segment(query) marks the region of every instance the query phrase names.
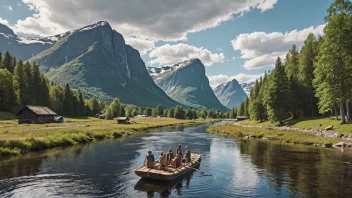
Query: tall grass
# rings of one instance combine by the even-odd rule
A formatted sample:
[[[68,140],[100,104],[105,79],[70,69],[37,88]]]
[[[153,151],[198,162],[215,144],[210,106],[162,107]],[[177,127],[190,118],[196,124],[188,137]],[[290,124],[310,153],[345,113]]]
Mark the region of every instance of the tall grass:
[[[17,155],[23,153],[50,148],[75,145],[76,144],[92,142],[96,140],[100,140],[108,138],[120,138],[125,134],[129,135],[136,132],[156,128],[168,126],[174,126],[182,124],[199,123],[205,123],[213,120],[189,121],[164,118],[158,119],[157,118],[137,119],[133,120],[139,122],[138,124],[128,125],[118,125],[113,121],[109,121],[89,118],[87,119],[74,119],[66,126],[81,126],[88,123],[90,124],[80,128],[68,128],[56,129],[53,127],[59,127],[63,125],[57,124],[37,125],[17,125],[17,123],[12,122],[3,124],[0,128],[0,155]]]

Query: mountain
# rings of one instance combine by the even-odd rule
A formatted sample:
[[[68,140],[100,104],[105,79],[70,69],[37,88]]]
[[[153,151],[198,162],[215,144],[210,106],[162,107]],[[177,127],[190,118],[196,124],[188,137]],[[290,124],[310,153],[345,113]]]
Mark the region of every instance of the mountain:
[[[165,107],[172,107],[179,104],[166,95],[164,91],[158,87],[150,76],[143,61],[140,56],[139,52],[130,46],[125,44],[125,40],[121,34],[112,29],[109,23],[103,21],[82,28],[59,35],[59,39],[49,48],[41,52],[28,61],[32,62],[36,61],[38,66],[44,71],[48,71],[46,74],[50,80],[62,85],[68,82],[72,88],[80,88],[86,97],[96,96],[101,99],[106,100],[110,100],[115,97],[121,98],[122,103],[154,107],[161,103]]]
[[[160,69],[151,68],[147,69],[152,72],[151,74],[154,78],[157,85],[163,89],[171,98],[184,105],[191,107],[197,108],[214,109],[218,109],[222,111],[227,111],[228,109],[219,102],[209,84],[209,81],[205,74],[205,67],[199,59],[192,59],[187,61],[182,62],[169,67],[164,67]]]
[[[35,55],[51,47],[55,44],[58,39],[57,37],[35,38],[27,38],[16,35],[13,31],[13,30],[6,26],[7,25],[0,24],[0,51],[3,55],[6,51],[9,51],[11,55],[12,55],[24,61],[29,59]]]
[[[240,84],[242,88],[245,92],[249,98],[251,88],[255,85],[255,82],[251,82],[249,83],[244,83]]]
[[[214,89],[214,92],[216,96],[222,104],[226,106],[227,108],[231,109],[234,107],[238,107],[241,103],[243,101],[247,98],[247,96],[245,92],[242,88],[238,81],[234,79],[235,80],[230,81],[227,83],[222,84],[218,86]]]

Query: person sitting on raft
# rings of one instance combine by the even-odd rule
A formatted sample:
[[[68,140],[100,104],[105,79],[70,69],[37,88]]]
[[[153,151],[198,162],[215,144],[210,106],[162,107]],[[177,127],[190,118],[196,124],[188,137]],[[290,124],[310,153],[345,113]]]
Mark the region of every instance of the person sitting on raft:
[[[182,154],[182,149],[181,144],[179,144],[177,149],[176,150],[176,154],[179,154],[179,151],[181,151],[181,156]]]
[[[147,162],[147,168],[148,168],[152,169],[154,166],[155,159],[153,153],[152,155],[152,151],[148,151],[148,154],[145,159],[144,164]]]
[[[160,163],[160,166],[158,168],[161,170],[167,170],[167,159],[166,154],[163,153],[165,152],[161,152],[160,155],[158,162]]]
[[[170,165],[172,160],[174,159],[174,155],[172,149],[170,148],[168,153],[167,154],[167,165]]]
[[[174,159],[171,161],[171,165],[173,168],[177,168],[181,166],[182,162],[182,154],[180,150],[179,151],[176,155]]]
[[[191,152],[189,148],[187,147],[189,146],[185,146],[185,151],[186,149],[185,154],[185,156],[183,161],[186,163],[190,163],[191,161]]]

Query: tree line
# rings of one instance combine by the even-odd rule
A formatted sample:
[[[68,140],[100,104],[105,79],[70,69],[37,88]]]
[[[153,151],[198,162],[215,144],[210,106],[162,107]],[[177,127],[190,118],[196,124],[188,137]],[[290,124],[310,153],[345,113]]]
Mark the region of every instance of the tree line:
[[[3,55],[0,54],[0,111],[3,111],[15,113],[26,105],[47,106],[59,115],[71,117],[92,116],[99,116],[109,120],[115,117],[122,117],[126,116],[131,117],[139,115],[153,116],[154,117],[160,116],[179,119],[218,118],[224,118],[228,116],[227,114],[216,110],[197,110],[190,108],[185,110],[183,106],[178,106],[164,109],[160,104],[156,108],[146,107],[139,107],[132,105],[124,105],[117,97],[110,103],[99,101],[96,97],[86,100],[80,89],[75,90],[70,88],[69,84],[62,86],[50,81],[39,69],[35,62],[32,64],[18,60],[8,52]]]
[[[351,111],[349,106],[352,98],[352,5],[351,1],[345,0],[337,0],[329,7],[327,16],[325,18],[327,24],[324,30],[324,35],[317,38],[312,34],[307,37],[300,51],[295,44],[289,51],[284,61],[279,58],[276,59],[275,67],[272,71],[264,74],[255,84],[250,93],[250,99],[243,102],[238,109],[237,113],[258,121],[265,121],[269,120],[283,125],[284,120],[290,118],[296,119],[305,116],[316,116],[322,114],[335,115],[337,120],[340,115],[341,123],[344,124],[351,121]]]

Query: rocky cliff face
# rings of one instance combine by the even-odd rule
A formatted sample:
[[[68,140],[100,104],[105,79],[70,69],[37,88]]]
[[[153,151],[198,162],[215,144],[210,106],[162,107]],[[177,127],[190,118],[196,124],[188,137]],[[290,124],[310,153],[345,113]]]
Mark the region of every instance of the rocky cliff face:
[[[3,55],[6,51],[8,51],[14,56],[24,61],[34,56],[42,51],[47,49],[51,47],[56,42],[58,38],[54,37],[40,38],[27,38],[16,35],[10,28],[5,25],[1,24],[0,25],[0,51]]]
[[[247,98],[247,96],[240,84],[239,84],[237,80],[233,79],[235,80],[230,81],[227,83],[222,84],[215,88],[214,91],[215,94],[221,103],[230,109],[238,107],[241,103],[243,101]]]
[[[179,104],[170,98],[157,86],[149,75],[144,63],[140,57],[139,52],[130,46],[125,44],[123,36],[111,28],[107,22],[102,21],[92,25],[60,35],[60,39],[51,47],[38,54],[29,60],[31,62],[36,61],[39,66],[46,72],[50,80],[60,84],[68,83],[74,88],[81,88],[85,95],[90,97],[94,95],[101,99],[110,100],[114,97],[120,98],[123,103],[153,107],[161,104],[167,108]]]
[[[255,84],[255,82],[252,82],[248,83],[244,83],[240,84],[243,90],[244,90],[248,97],[249,97],[250,93],[250,91],[253,87]]]
[[[213,109],[218,109],[224,111],[229,110],[219,102],[211,88],[209,84],[209,81],[205,74],[205,70],[204,66],[199,59],[193,59],[176,64],[171,67],[165,67],[161,69],[158,75],[154,74],[159,72],[153,72],[156,84],[164,90],[171,98],[184,105],[196,108]],[[148,70],[153,70],[153,67]]]

